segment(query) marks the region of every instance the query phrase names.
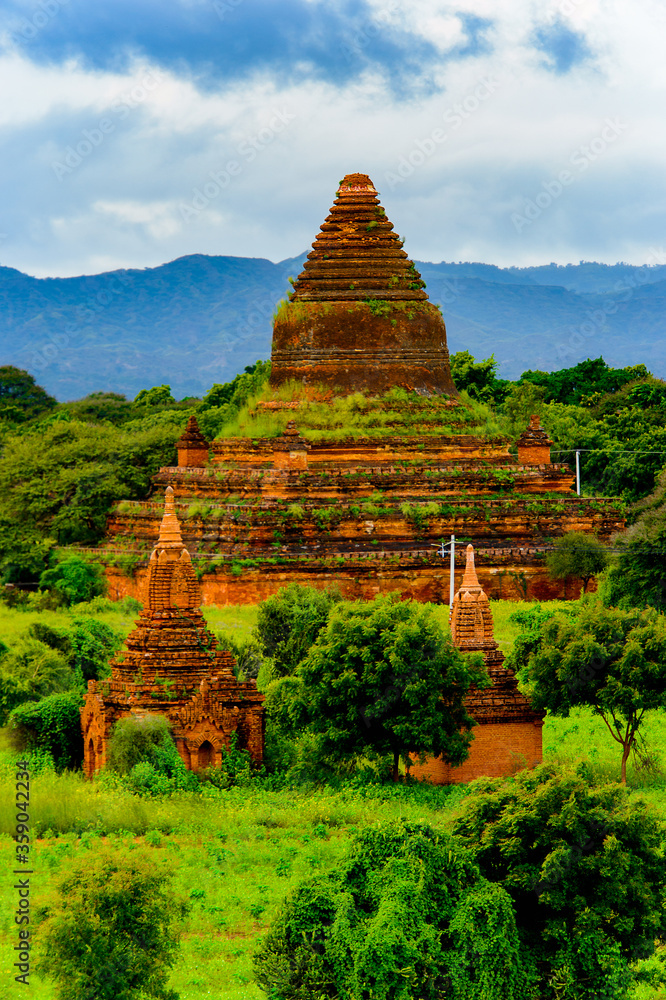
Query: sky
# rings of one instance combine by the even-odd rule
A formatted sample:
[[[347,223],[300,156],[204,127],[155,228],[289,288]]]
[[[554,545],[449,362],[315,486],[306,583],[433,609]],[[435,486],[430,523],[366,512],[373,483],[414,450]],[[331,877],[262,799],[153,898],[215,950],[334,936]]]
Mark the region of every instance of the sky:
[[[432,261],[477,261],[505,266],[586,261],[666,263],[665,4],[654,0],[260,0],[0,0],[0,130],[0,263],[39,277],[90,274],[125,267],[151,267],[193,252],[285,260],[309,248],[334,199],[338,180],[348,172],[369,173],[410,258]]]

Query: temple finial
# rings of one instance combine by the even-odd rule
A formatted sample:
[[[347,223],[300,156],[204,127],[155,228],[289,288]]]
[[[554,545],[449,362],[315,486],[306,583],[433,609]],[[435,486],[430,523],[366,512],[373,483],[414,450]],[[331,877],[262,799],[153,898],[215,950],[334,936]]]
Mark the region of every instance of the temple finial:
[[[466,589],[474,587],[480,587],[475,567],[474,548],[472,544],[468,544],[466,551],[466,564],[461,587]]]
[[[164,514],[160,526],[159,535],[157,545],[158,548],[183,548],[183,543],[179,523],[175,511],[174,492],[172,487],[168,486],[165,492],[165,497]]]

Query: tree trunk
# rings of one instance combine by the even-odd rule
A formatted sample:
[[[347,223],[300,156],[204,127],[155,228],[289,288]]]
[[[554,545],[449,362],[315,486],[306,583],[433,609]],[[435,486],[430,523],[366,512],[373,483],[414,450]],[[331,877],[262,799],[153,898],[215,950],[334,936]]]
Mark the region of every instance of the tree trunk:
[[[626,768],[627,762],[631,749],[631,741],[629,741],[625,744],[623,744],[623,751],[621,767],[621,783],[626,785]]]
[[[399,751],[394,749],[393,760],[393,769],[392,773],[393,781],[396,782],[399,780]]]

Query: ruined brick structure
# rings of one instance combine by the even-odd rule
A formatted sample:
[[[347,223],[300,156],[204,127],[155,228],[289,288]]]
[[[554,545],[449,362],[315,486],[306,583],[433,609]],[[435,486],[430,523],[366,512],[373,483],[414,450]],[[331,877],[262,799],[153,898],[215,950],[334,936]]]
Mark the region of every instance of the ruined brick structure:
[[[263,696],[257,692],[255,682],[239,683],[233,673],[234,657],[216,647],[216,640],[208,630],[200,609],[201,598],[199,585],[175,513],[173,488],[168,487],[157,543],[150,557],[146,581],[144,610],[126,641],[124,652],[113,662],[110,680],[90,681],[82,716],[85,773],[90,778],[106,764],[108,741],[114,722],[128,715],[164,714],[170,721],[177,749],[188,770],[220,765],[222,748],[228,747],[232,733],[236,733],[237,745],[248,749],[255,764],[263,761]]]
[[[288,304],[279,309],[273,332],[271,385],[277,386],[290,379],[333,387],[337,390],[382,393],[397,385],[427,394],[457,395],[450,373],[445,326],[439,309],[430,303],[419,273],[415,270],[377,197],[377,192],[367,174],[349,174],[340,183],[336,200],[314,243]]]
[[[186,547],[199,567],[205,603],[258,603],[291,582],[320,586],[336,585],[353,600],[390,592],[425,601],[448,601],[448,563],[440,556],[439,543],[452,535],[474,543],[480,580],[489,598],[546,599],[579,594],[580,581],[551,581],[544,560],[557,538],[570,531],[589,532],[605,542],[625,524],[616,501],[576,496],[570,467],[551,462],[550,441],[535,416],[517,442],[488,436],[456,394],[450,374],[444,324],[378,202],[376,189],[365,174],[350,174],[341,182],[334,205],[313,246],[290,300],[279,307],[274,327],[271,382],[278,387],[295,378],[305,387],[297,399],[269,392],[256,406],[274,418],[275,435],[260,439],[246,434],[207,443],[192,416],[178,444],[178,465],[162,468],[154,479],[157,498],[168,484],[174,489]],[[146,580],[148,556],[156,538],[161,512],[159,498],[124,505],[110,516],[107,541],[98,557],[109,554],[108,576],[111,596],[138,595]],[[380,435],[366,435],[354,425],[329,438],[308,426],[308,391],[327,403],[362,389],[372,411],[387,415]],[[136,563],[131,573],[117,567],[131,559]],[[384,390],[394,390],[391,398],[377,398]]]
[[[479,583],[475,568],[473,546],[468,544],[466,565],[461,585],[454,598],[451,620],[452,640],[463,652],[481,651],[493,686],[483,689],[471,688],[466,699],[466,708],[477,724],[473,730],[474,738],[468,758],[461,766],[453,767],[439,758],[426,759],[423,764],[415,763],[411,770],[413,776],[440,784],[467,782],[481,776],[496,777],[507,775],[522,767],[535,765],[541,762],[543,714],[535,712],[519,690],[513,672],[504,665],[504,656],[494,640],[492,616],[487,597]]]

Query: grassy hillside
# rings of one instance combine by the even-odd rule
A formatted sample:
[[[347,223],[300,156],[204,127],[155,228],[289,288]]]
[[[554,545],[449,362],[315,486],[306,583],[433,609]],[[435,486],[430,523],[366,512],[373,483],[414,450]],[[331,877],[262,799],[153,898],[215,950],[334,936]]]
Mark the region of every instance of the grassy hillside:
[[[355,780],[335,787],[271,787],[270,779],[223,791],[208,787],[201,794],[183,793],[166,799],[148,800],[133,796],[110,781],[86,782],[80,774],[37,772],[31,779],[31,814],[33,837],[32,907],[35,956],[40,952],[39,924],[55,899],[57,880],[68,863],[91,854],[102,841],[122,854],[142,849],[173,872],[176,890],[192,907],[185,921],[182,948],[171,981],[183,1000],[259,1000],[263,995],[252,981],[251,958],[256,942],[274,918],[284,897],[307,875],[335,864],[354,830],[376,822],[400,819],[427,822],[437,829],[449,827],[466,792],[464,787],[440,788],[424,785],[364,785]],[[587,761],[592,770],[611,779],[618,773],[618,754],[599,721],[586,711],[578,711],[566,720],[547,719],[544,729],[544,756],[564,761]],[[0,855],[7,866],[13,861],[14,773],[7,750],[0,754]],[[257,607],[205,607],[205,615],[212,628],[248,638],[256,621]],[[0,955],[5,976],[10,972],[15,934],[11,880],[4,880],[0,893]],[[666,820],[666,779],[630,769],[629,784]],[[0,607],[0,634],[9,645],[38,617],[35,613],[4,609]],[[509,617],[516,603],[495,601],[492,606],[498,642],[508,652],[517,633]],[[666,712],[653,712],[644,729],[652,746],[666,749]],[[132,616],[113,608],[96,614],[125,634],[132,628]],[[39,613],[40,620],[54,627],[67,627],[78,610]],[[31,977],[33,1000],[53,1000],[50,983]],[[659,1000],[659,992],[643,985],[635,994],[635,1000]],[[448,607],[438,607],[438,618],[446,626]]]

